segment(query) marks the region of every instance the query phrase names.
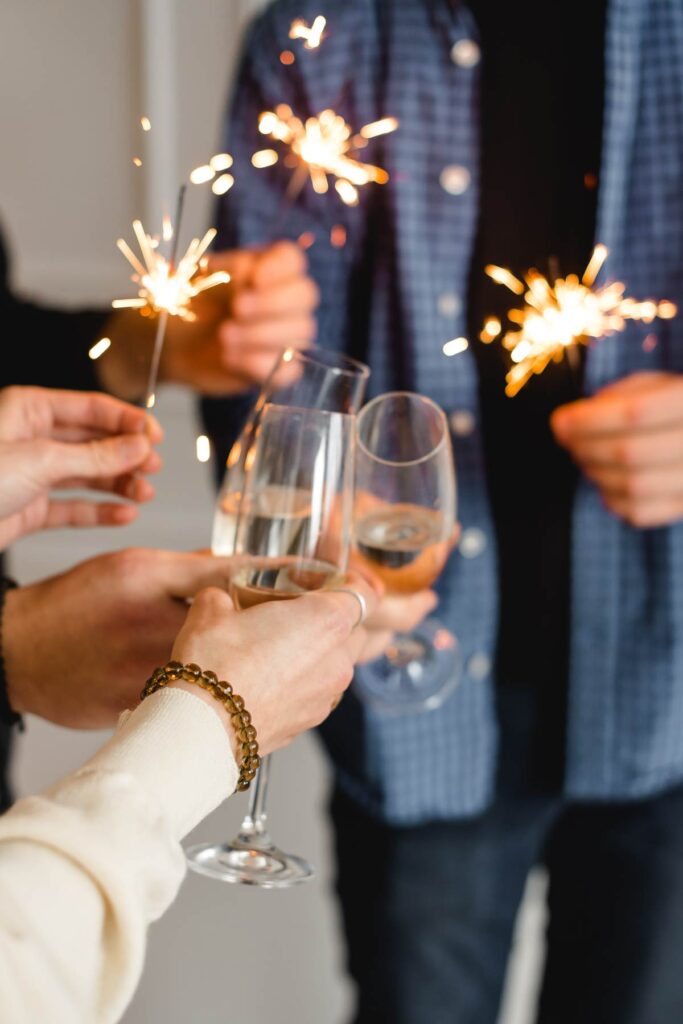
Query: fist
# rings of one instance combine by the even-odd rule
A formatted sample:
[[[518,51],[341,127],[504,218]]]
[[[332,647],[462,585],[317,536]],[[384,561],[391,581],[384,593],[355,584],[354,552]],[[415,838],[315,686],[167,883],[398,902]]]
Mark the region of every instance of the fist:
[[[668,525],[683,519],[683,376],[679,374],[642,372],[634,374],[604,388],[594,396],[558,408],[550,420],[557,442],[565,447],[587,477],[595,483],[608,509],[632,526],[638,528],[650,528]]]

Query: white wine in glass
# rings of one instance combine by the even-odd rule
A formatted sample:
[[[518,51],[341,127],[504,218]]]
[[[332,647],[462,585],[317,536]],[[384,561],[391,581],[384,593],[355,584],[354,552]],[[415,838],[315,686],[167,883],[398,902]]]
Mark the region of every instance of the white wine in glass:
[[[455,525],[456,492],[454,463],[447,423],[442,410],[428,398],[407,392],[393,392],[374,399],[360,412],[357,422],[358,441],[354,533],[355,560],[381,580],[388,594],[410,595],[431,587],[440,575],[451,552]],[[457,685],[460,669],[456,636],[430,618],[410,634],[398,634],[386,654],[358,672],[354,688],[371,705],[387,711],[407,713],[436,708]]]

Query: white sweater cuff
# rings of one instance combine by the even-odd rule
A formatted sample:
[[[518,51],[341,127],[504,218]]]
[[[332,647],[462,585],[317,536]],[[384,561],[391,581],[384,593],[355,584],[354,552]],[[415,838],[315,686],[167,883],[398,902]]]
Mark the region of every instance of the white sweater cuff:
[[[77,774],[95,771],[120,772],[130,775],[162,812],[172,835],[179,840],[234,791],[239,775],[228,736],[216,713],[200,699],[185,691],[173,689],[163,689],[146,698],[138,708],[121,716],[117,730],[112,737]]]

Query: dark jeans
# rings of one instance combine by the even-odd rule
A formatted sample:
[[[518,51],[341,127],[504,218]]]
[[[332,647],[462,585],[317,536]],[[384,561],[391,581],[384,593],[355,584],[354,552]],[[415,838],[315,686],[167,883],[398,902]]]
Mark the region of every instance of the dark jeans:
[[[495,1024],[515,917],[529,868],[542,861],[550,871],[548,953],[537,1020],[543,1024],[679,1024],[683,1019],[683,791],[683,787],[638,803],[567,805],[552,797],[501,796],[489,811],[474,819],[399,829],[377,824],[337,792],[331,806],[337,837],[338,881],[349,951],[349,969],[358,986],[359,1002],[354,1024]]]

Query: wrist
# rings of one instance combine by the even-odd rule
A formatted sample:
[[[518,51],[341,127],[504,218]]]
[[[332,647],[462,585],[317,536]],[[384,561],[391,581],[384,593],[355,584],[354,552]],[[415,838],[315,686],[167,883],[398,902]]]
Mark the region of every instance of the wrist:
[[[230,716],[222,703],[217,700],[209,693],[195,685],[178,679],[169,685],[169,689],[177,689],[185,691],[204,703],[214,711],[219,719],[228,737],[233,755],[237,761],[239,755],[237,737]]]

